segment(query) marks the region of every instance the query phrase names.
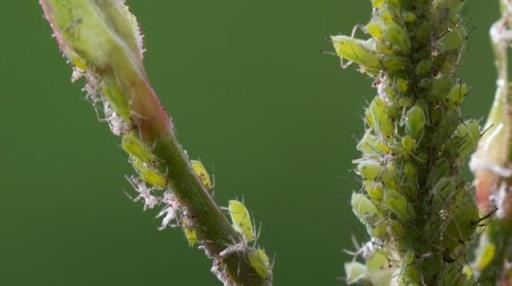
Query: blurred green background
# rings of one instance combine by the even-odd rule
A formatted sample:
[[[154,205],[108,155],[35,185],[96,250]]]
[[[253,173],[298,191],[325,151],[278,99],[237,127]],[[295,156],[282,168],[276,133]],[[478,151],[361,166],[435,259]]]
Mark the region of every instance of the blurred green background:
[[[280,1],[225,0],[221,1],[149,1],[133,0],[127,2],[139,19],[146,36],[146,64],[152,83],[173,116],[182,142],[193,158],[200,158],[215,176],[217,201],[223,206],[231,198],[244,198],[253,215],[263,226],[261,244],[276,257],[274,285],[342,285],[344,249],[352,249],[351,234],[362,242],[366,236],[349,209],[350,192],[360,187],[351,170],[351,160],[357,157],[354,140],[362,134],[362,107],[374,93],[368,80],[353,69],[342,71],[336,58],[319,52],[330,47],[327,36],[339,33],[350,33],[354,25],[368,21],[370,10],[369,1],[354,0]],[[70,83],[71,71],[59,53],[36,0],[9,0],[2,3],[0,22],[0,193],[0,285],[125,285],[220,285],[209,272],[210,264],[201,251],[187,247],[180,230],[158,232],[155,212],[143,213],[141,205],[131,202],[123,193],[131,190],[123,175],[131,173],[126,157],[105,124],[100,124],[80,89],[82,85]],[[466,5],[467,26],[472,30],[469,49],[461,74],[474,88],[466,103],[466,115],[482,118],[487,112],[493,95],[495,75],[487,31],[497,13],[497,1],[471,0]]]

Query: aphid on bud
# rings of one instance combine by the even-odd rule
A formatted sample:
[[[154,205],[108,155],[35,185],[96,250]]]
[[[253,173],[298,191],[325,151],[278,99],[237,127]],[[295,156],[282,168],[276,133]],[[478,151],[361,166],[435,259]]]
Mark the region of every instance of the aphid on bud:
[[[421,60],[416,66],[415,71],[416,75],[420,76],[424,76],[430,73],[432,65],[432,61],[430,60]]]
[[[183,227],[183,231],[186,239],[190,247],[194,246],[197,244],[198,240],[197,235],[194,229],[186,227]]]
[[[464,83],[459,83],[452,87],[452,88],[445,98],[449,106],[454,107],[456,107],[460,105],[463,101],[465,97],[468,93],[468,86]]]
[[[129,132],[123,136],[121,145],[124,151],[141,161],[148,164],[152,164],[156,161],[155,157],[149,147],[144,143],[140,140],[138,138],[133,132]]]
[[[445,95],[449,93],[452,87],[452,81],[450,78],[442,76],[442,77],[437,78],[433,81],[432,85],[432,89],[431,93],[432,97],[438,100],[444,99]]]
[[[389,117],[387,107],[385,100],[380,97],[375,97],[370,104],[366,111],[366,116],[368,124],[380,135],[382,135],[387,138],[391,137],[393,133],[394,127],[392,120]]]
[[[465,35],[464,28],[462,27],[456,27],[454,28],[450,28],[450,29],[439,42],[438,45],[438,53],[442,53],[460,50],[463,46],[465,42]]]
[[[480,128],[479,124],[477,120],[470,119],[459,125],[455,131],[452,137],[452,141],[456,144],[458,152],[457,153],[460,158],[466,158],[473,152],[477,145],[478,141],[480,137]]]
[[[364,187],[370,198],[371,199],[375,201],[381,201],[383,197],[383,192],[384,192],[382,183],[381,183],[373,181],[364,180],[363,183]]]
[[[112,80],[103,79],[101,87],[102,94],[103,94],[116,113],[124,120],[129,121],[131,113],[129,104],[127,102],[125,97],[122,92],[119,88],[118,83]]]
[[[167,178],[157,170],[151,167],[147,164],[132,156],[130,160],[132,165],[137,172],[140,176],[143,181],[151,185],[156,188],[161,189],[165,189],[167,186]]]
[[[360,141],[357,146],[357,150],[358,150],[365,154],[384,154],[389,153],[390,149],[383,141],[379,139],[369,131],[368,130]]]
[[[380,163],[374,160],[368,159],[364,159],[358,162],[357,171],[360,176],[365,180],[369,180],[371,181],[375,180],[378,176],[382,174],[383,168]]]
[[[452,177],[443,177],[436,183],[431,192],[433,196],[432,204],[434,212],[439,212],[442,210],[446,209],[448,205],[450,205],[456,194],[457,188],[456,190],[456,185]]]
[[[364,264],[354,261],[352,262],[348,262],[344,264],[345,271],[346,277],[346,281],[348,285],[360,283],[368,278],[368,273],[367,268]]]
[[[386,189],[384,192],[383,202],[386,207],[402,221],[408,221],[414,218],[415,216],[414,210],[410,204],[404,196],[397,191],[392,189]]]
[[[446,231],[445,239],[444,244],[448,249],[454,249],[460,246],[461,241],[464,242],[471,240],[472,235],[473,235],[478,223],[479,218],[478,209],[476,203],[472,195],[465,194],[462,199],[457,203],[457,207],[452,219]],[[468,192],[468,190],[458,190],[458,192]]]
[[[374,40],[369,40],[365,41],[342,35],[331,37],[336,53],[340,58],[353,62],[359,65],[363,72],[367,72],[371,74],[375,74],[382,67],[381,62],[376,50]]]
[[[255,233],[253,224],[248,210],[245,205],[241,202],[237,200],[230,200],[229,203],[228,209],[234,229],[241,234],[244,238],[246,242],[252,242],[255,238]]]
[[[250,265],[254,268],[254,269],[262,278],[266,279],[270,277],[271,275],[271,267],[269,258],[264,249],[259,248],[257,249],[251,250],[248,256]]]
[[[209,175],[201,161],[195,160],[191,160],[192,167],[195,173],[199,178],[204,187],[208,189],[212,189],[214,186],[211,180]]]
[[[423,132],[424,128],[426,124],[426,117],[424,112],[422,108],[417,105],[416,105],[409,109],[409,110],[406,115],[405,130],[407,134],[414,138],[416,138],[420,137]]]
[[[362,194],[357,193],[353,193],[351,200],[352,209],[354,213],[363,224],[368,224],[372,225],[376,223],[382,216],[376,207],[367,197]]]
[[[410,136],[407,135],[401,138],[401,146],[403,149],[403,153],[409,156],[412,155],[417,145],[416,142],[416,140]]]

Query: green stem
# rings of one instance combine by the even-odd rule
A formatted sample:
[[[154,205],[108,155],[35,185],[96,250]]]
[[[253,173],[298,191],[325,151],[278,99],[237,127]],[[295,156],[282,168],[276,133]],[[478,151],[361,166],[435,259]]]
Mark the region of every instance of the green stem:
[[[171,120],[148,81],[142,62],[142,44],[136,21],[121,0],[40,0],[41,5],[63,52],[80,72],[86,73],[92,88],[100,90],[103,96],[99,99],[113,109],[112,116],[120,120],[111,122],[126,142],[126,149],[144,181],[154,184],[150,187],[171,190],[175,196],[176,203],[169,203],[177,217],[177,223],[187,231],[194,231],[201,247],[213,261],[214,266],[212,270],[225,285],[237,285],[256,286],[272,284],[271,270],[264,252],[249,245],[242,232],[237,232],[214,201],[207,188],[193,167],[186,153],[178,141]]]
[[[509,48],[512,41],[512,0],[500,0],[501,18],[490,28],[491,41],[495,56],[495,63],[498,77],[496,95],[486,123],[486,132],[479,142],[479,148],[472,158],[470,166],[476,177],[476,194],[480,212],[484,215],[496,212],[485,221],[486,228],[481,236],[476,259],[473,264],[473,268],[480,284],[484,286],[493,286],[497,285],[506,286],[512,285],[512,268],[510,264],[512,260],[512,250],[510,246],[510,241],[512,237],[512,198],[508,191],[512,185],[511,175],[512,175],[510,152],[512,146],[510,142],[512,133],[511,124],[509,62]]]
[[[472,281],[462,272],[478,221],[478,211],[469,186],[463,179],[462,170],[466,159],[473,151],[480,135],[478,121],[464,119],[461,114],[461,106],[469,88],[457,76],[457,71],[464,53],[466,34],[460,13],[462,0],[373,0],[372,20],[362,31],[370,35],[370,39],[362,40],[344,36],[334,36],[333,41],[337,54],[342,58],[358,65],[361,71],[372,77],[378,93],[366,110],[366,131],[357,148],[362,152],[362,157],[356,161],[358,173],[363,181],[363,190],[352,195],[352,206],[355,214],[366,226],[372,238],[370,244],[359,252],[366,264],[350,263],[346,265],[348,277],[360,277],[349,282],[364,282],[376,285],[471,285]],[[364,273],[358,276],[353,273]]]

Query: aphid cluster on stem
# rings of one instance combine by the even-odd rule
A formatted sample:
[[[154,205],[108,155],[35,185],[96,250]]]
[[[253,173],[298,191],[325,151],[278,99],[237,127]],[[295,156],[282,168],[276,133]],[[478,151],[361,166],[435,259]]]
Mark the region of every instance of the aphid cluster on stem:
[[[372,0],[372,20],[362,29],[370,38],[363,40],[348,36],[333,36],[332,41],[337,54],[343,60],[358,66],[360,71],[373,78],[377,93],[365,111],[365,134],[357,146],[363,157],[354,161],[357,165],[356,171],[362,179],[363,189],[353,194],[351,204],[355,214],[367,228],[373,242],[379,245],[363,255],[365,265],[355,260],[345,266],[348,283],[364,282],[374,285],[472,285],[473,280],[462,272],[479,216],[470,186],[462,179],[461,170],[466,159],[473,151],[480,136],[479,123],[474,120],[464,120],[461,115],[460,106],[468,92],[468,86],[455,75],[465,49],[466,34],[460,14],[462,0]]]
[[[213,200],[211,192],[214,186],[206,169],[200,161],[192,161],[179,143],[171,120],[150,84],[143,66],[143,48],[142,39],[136,19],[129,11],[123,0],[39,0],[62,52],[74,67],[73,82],[84,76],[88,79],[85,89],[100,118],[108,123],[113,133],[121,137],[123,149],[128,153],[129,160],[138,176],[127,177],[137,194],[134,200],[143,201],[145,210],[161,207],[158,217],[162,219],[160,229],[171,227],[181,227],[190,246],[197,245],[213,260],[213,271],[225,285],[267,286],[272,284],[271,266],[264,251],[248,243],[255,240],[254,234],[250,237],[250,229],[244,216],[240,217],[236,212],[232,213],[233,226]],[[239,209],[246,208],[240,202]]]

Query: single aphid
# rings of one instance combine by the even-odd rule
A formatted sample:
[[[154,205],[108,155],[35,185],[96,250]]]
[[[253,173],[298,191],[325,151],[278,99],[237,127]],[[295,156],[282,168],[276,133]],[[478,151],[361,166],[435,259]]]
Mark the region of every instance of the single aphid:
[[[194,229],[190,228],[184,226],[183,229],[185,237],[190,247],[194,246],[196,245],[198,241],[197,234]]]
[[[199,178],[204,187],[208,189],[212,189],[214,186],[206,169],[201,161],[195,160],[191,160],[192,167],[195,173]]]
[[[423,132],[424,128],[426,124],[426,118],[425,114],[423,110],[420,106],[416,105],[415,105],[407,112],[405,126],[405,130],[407,134],[414,138],[416,138],[420,137]]]
[[[228,209],[234,229],[241,234],[244,238],[246,242],[252,242],[255,238],[255,233],[253,224],[248,210],[245,205],[241,202],[237,200],[230,200],[229,203]]]
[[[250,265],[252,266],[261,277],[265,279],[270,277],[271,275],[271,271],[270,262],[269,258],[264,249],[259,248],[251,251],[248,256]]]
[[[132,165],[143,181],[158,189],[166,189],[168,181],[166,177],[161,173],[147,164],[143,162],[135,157],[131,157],[130,161]]]
[[[150,148],[137,137],[133,132],[129,132],[129,133],[123,135],[121,147],[129,154],[141,161],[148,164],[154,164],[156,160]]]
[[[356,284],[359,283],[368,278],[368,271],[366,265],[363,264],[355,261],[351,262],[349,262],[344,265],[346,276],[346,281],[348,285]]]

